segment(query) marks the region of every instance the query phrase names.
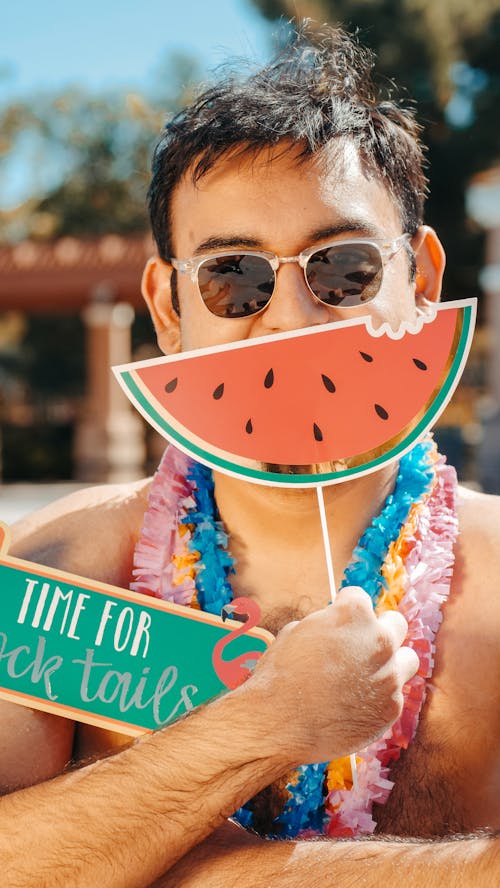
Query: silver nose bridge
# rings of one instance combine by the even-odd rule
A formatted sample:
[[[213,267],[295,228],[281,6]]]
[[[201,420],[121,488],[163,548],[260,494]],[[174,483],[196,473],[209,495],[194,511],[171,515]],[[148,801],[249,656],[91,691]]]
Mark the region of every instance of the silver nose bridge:
[[[277,271],[280,265],[283,264],[297,263],[300,267],[305,268],[307,260],[304,256],[299,254],[300,255],[285,257],[273,256],[270,263],[274,271]]]
[[[277,275],[280,265],[285,264],[297,264],[302,271],[302,279],[306,289],[315,301],[319,301],[317,297],[314,293],[307,278],[306,269],[309,257],[302,254],[294,256],[286,256],[284,257],[275,255],[270,258],[270,262],[275,278],[275,287],[277,282]]]

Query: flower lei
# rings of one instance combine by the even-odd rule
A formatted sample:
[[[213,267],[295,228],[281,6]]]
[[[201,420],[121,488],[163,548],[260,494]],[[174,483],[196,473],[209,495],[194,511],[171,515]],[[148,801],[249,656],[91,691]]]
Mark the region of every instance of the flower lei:
[[[359,585],[369,593],[377,613],[398,608],[409,622],[407,644],[416,650],[420,659],[420,670],[404,687],[404,709],[398,721],[379,739],[356,755],[358,779],[354,786],[349,756],[327,763],[300,766],[286,788],[287,799],[280,814],[274,820],[271,836],[291,837],[321,834],[345,838],[373,833],[377,825],[372,816],[372,805],[385,803],[394,784],[389,779],[389,767],[414,738],[433,665],[434,639],[442,619],[441,606],[448,596],[454,559],[453,548],[458,529],[455,504],[456,477],[453,469],[445,465],[430,438],[414,446],[401,460],[394,490],[357,544],[341,585]],[[211,471],[169,445],[154,479],[141,537],[135,550],[132,590],[217,614],[233,597],[229,578],[234,571],[233,560],[228,551],[228,537],[216,511]],[[252,800],[234,815],[244,827],[254,827]]]

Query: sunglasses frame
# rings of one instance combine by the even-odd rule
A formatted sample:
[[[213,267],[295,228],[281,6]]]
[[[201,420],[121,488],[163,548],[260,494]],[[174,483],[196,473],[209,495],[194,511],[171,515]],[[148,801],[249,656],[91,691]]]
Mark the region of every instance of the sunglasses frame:
[[[196,286],[201,300],[206,309],[215,317],[220,317],[225,320],[240,319],[247,317],[255,317],[263,312],[268,308],[276,288],[276,274],[281,264],[297,263],[302,268],[306,285],[313,298],[320,304],[330,307],[334,307],[320,299],[312,290],[307,279],[306,273],[308,262],[314,254],[336,246],[343,247],[366,245],[374,247],[380,255],[382,274],[379,288],[373,297],[360,304],[364,305],[375,298],[381,290],[385,265],[395,256],[404,245],[410,243],[413,236],[409,233],[404,233],[391,241],[374,238],[358,238],[343,240],[335,240],[320,246],[316,245],[305,249],[295,256],[282,257],[269,251],[261,251],[244,248],[240,250],[236,248],[228,250],[204,254],[186,259],[171,257],[166,260],[177,272],[189,274],[192,281]],[[267,303],[260,309],[248,315],[234,318],[217,315],[210,309],[203,299],[198,280],[198,272],[204,262],[230,256],[255,256],[267,260],[274,274],[274,287]]]

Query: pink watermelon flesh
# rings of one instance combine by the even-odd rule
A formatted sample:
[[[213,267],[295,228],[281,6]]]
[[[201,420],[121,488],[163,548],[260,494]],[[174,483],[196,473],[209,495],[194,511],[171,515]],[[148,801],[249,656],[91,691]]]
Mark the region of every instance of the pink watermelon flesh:
[[[162,365],[161,372],[154,366],[136,369],[137,376],[159,403],[177,430],[187,430],[212,447],[253,460],[282,465],[305,465],[345,459],[376,449],[403,432],[424,409],[441,382],[449,364],[458,317],[459,308],[437,312],[435,320],[425,324],[418,334],[407,333],[400,339],[370,335],[364,324],[316,332],[239,348],[170,361]]]

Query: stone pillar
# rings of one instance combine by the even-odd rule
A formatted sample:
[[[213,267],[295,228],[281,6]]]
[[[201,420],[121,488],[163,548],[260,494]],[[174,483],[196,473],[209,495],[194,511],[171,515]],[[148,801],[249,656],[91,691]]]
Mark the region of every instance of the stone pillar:
[[[489,390],[500,410],[500,212],[498,227],[489,229],[487,234],[486,245],[485,265],[480,274],[479,280],[487,300],[487,321],[489,332],[488,342],[489,354],[487,378]]]
[[[87,340],[86,347],[87,389],[83,412],[76,429],[74,450],[75,462],[75,475],[78,480],[94,482],[123,482],[137,479],[142,476],[145,457],[144,432],[143,422],[121,390],[111,370],[112,365],[126,363],[131,360],[131,327],[135,313],[129,304],[94,301],[83,312]]]
[[[479,282],[486,299],[486,319],[487,347],[485,372],[487,392],[480,400],[480,415],[482,422],[482,433],[477,452],[478,478],[481,486],[486,493],[500,494],[500,167],[478,175],[473,179],[466,195],[468,215],[486,231],[485,262],[479,276]]]
[[[487,380],[489,392],[500,410],[500,167],[478,175],[473,179],[466,194],[466,204],[468,215],[486,231],[485,264],[479,276],[479,282],[486,297],[486,318],[488,330],[488,349]]]

